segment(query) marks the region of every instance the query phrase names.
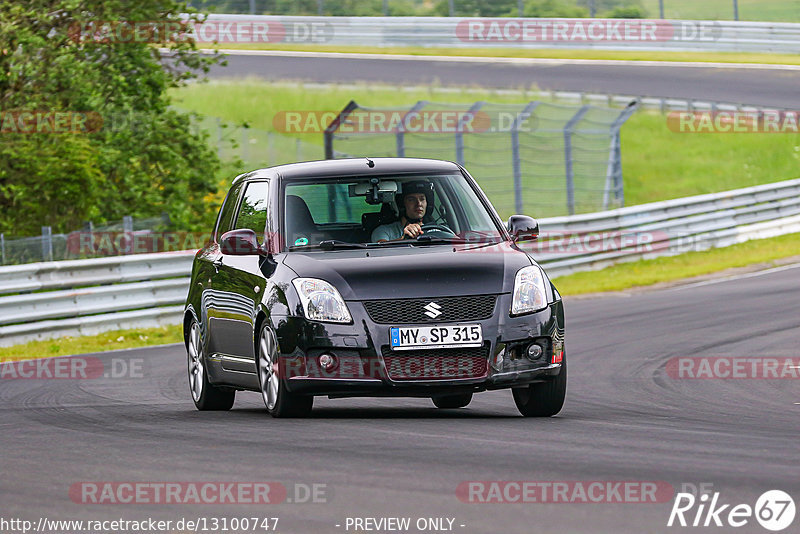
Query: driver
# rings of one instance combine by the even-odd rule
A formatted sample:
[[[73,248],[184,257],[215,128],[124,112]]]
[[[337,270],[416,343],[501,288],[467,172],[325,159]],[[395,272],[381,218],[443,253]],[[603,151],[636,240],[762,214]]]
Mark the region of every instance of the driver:
[[[410,238],[414,239],[423,234],[422,228],[423,220],[427,213],[428,205],[432,206],[433,192],[433,184],[424,180],[418,180],[403,183],[402,195],[398,195],[398,207],[401,213],[400,220],[379,226],[374,230],[371,237],[373,242],[390,241]]]

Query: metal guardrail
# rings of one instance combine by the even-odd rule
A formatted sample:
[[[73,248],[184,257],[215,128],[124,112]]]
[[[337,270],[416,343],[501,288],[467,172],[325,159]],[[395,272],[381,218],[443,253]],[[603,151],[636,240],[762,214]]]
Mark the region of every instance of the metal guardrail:
[[[539,241],[524,247],[555,277],[579,271],[601,268],[614,263],[731,245],[748,240],[800,232],[800,179],[748,188],[629,207],[603,212],[539,220],[542,233]],[[0,267],[0,347],[36,339],[92,334],[108,330],[180,324],[194,251],[174,252]]]
[[[610,19],[485,18],[425,17],[333,17],[212,14],[204,23],[195,27],[194,33],[201,48],[204,43],[263,43],[316,44],[379,47],[395,47],[410,46],[476,48],[501,47],[630,50],[760,52],[800,53],[800,23],[669,20]]]

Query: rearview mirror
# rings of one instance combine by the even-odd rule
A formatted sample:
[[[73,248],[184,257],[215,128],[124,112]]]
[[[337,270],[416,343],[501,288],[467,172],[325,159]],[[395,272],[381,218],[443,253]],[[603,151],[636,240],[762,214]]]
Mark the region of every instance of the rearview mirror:
[[[258,244],[257,234],[251,229],[236,229],[224,233],[221,237],[220,244],[223,254],[243,256],[244,255],[257,255],[262,253],[262,249]]]
[[[539,235],[539,226],[537,220],[531,217],[523,215],[512,215],[509,219],[507,224],[508,230],[515,242],[529,241],[537,239]]]

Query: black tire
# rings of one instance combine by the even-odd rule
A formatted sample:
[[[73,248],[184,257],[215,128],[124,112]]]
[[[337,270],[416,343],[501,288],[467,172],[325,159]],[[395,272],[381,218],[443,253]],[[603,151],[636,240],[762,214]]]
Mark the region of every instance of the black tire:
[[[297,395],[293,394],[286,389],[285,379],[280,376],[279,365],[275,360],[279,357],[279,348],[277,342],[277,337],[266,321],[260,330],[257,345],[256,345],[259,387],[268,413],[273,417],[278,418],[305,417],[309,415],[312,409],[314,397]]]
[[[235,397],[235,390],[224,389],[210,384],[208,378],[207,365],[200,327],[197,321],[193,319],[189,328],[187,343],[189,389],[196,408],[201,411],[223,411],[230,410],[234,403]]]
[[[527,417],[549,417],[558,414],[563,406],[566,394],[567,374],[566,358],[564,358],[560,372],[556,377],[548,381],[532,384],[524,388],[516,388],[512,390],[515,403],[521,414]]]
[[[472,392],[459,394],[436,396],[432,397],[432,401],[437,408],[444,409],[455,409],[465,407],[471,402],[473,396]]]

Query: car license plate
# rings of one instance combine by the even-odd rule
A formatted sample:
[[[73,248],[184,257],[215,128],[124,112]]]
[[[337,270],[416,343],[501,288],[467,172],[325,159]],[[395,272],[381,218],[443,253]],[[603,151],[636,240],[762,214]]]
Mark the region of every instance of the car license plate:
[[[396,350],[473,347],[478,347],[483,344],[481,324],[462,325],[407,327],[393,327],[390,329],[391,349]]]

